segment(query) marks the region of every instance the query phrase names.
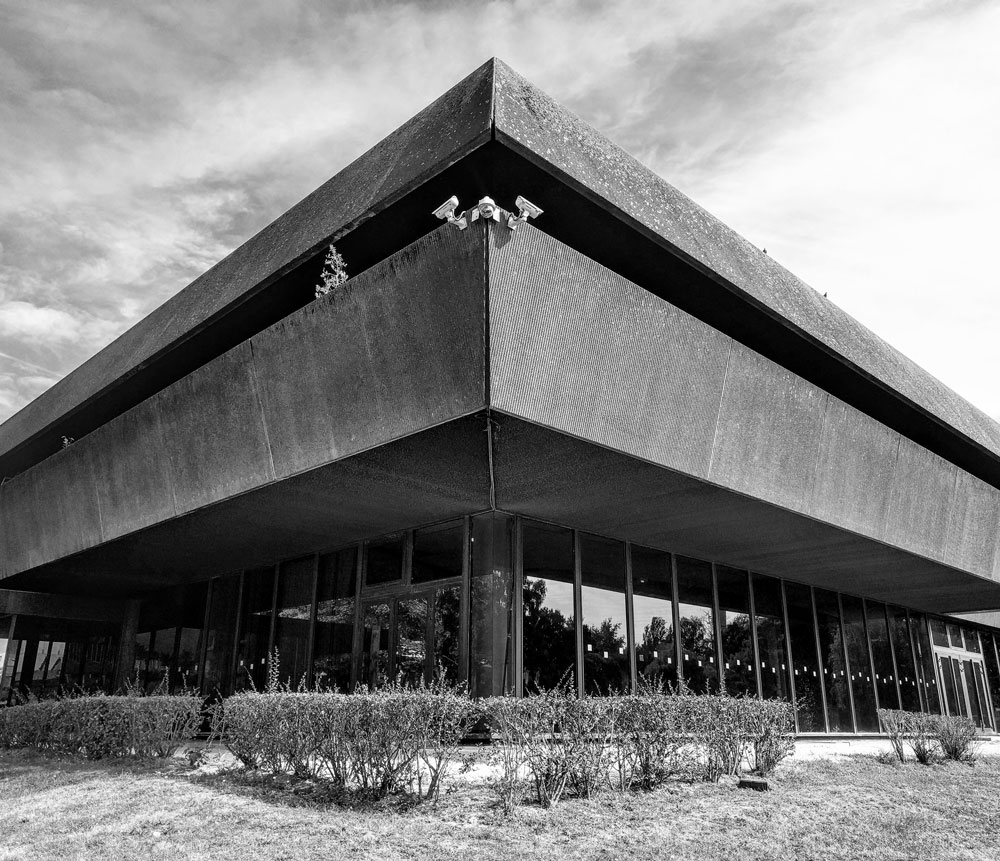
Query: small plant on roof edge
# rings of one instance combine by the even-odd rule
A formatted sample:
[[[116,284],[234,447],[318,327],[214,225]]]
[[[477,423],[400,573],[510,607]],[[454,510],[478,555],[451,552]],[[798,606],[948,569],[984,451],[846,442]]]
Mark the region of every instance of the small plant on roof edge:
[[[315,297],[319,298],[332,292],[337,287],[344,283],[348,278],[345,261],[332,243],[328,248],[321,274],[321,283],[315,286]]]

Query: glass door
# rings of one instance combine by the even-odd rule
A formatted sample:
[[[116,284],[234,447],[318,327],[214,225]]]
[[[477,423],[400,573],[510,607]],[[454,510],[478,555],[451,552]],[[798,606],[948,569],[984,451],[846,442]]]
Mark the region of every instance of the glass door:
[[[968,717],[980,728],[992,729],[992,720],[988,703],[984,664],[980,656],[969,656],[969,653],[938,649],[938,665],[941,676],[946,710],[949,715]]]

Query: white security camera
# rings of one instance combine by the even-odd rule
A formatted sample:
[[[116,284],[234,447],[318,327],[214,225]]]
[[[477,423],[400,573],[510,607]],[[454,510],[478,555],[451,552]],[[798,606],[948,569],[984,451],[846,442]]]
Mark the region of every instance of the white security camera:
[[[515,203],[518,209],[518,214],[516,217],[512,215],[508,218],[508,226],[511,230],[516,229],[518,224],[524,223],[530,218],[536,218],[545,211],[522,196],[518,194]]]
[[[433,211],[434,216],[456,226],[462,231],[468,226],[468,221],[464,216],[460,217],[456,217],[455,212],[459,202],[457,197],[454,195],[447,200]]]

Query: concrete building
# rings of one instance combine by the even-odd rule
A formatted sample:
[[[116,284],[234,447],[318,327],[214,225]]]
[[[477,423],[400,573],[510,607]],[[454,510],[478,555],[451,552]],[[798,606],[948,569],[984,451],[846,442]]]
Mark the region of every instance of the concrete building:
[[[416,681],[441,667],[480,694],[529,691],[574,670],[581,691],[628,687],[652,676],[684,677],[693,688],[795,698],[801,732],[875,732],[877,705],[963,713],[992,729],[1000,703],[997,617],[982,613],[1000,608],[1000,426],[495,59],[484,65],[0,427],[0,639],[5,651],[0,698],[62,686],[185,685],[223,694],[263,679],[275,646],[283,679],[349,687],[399,674]],[[520,194],[544,209],[542,216],[510,227],[507,211],[457,227],[431,214],[453,194],[470,214],[486,194],[513,213]],[[334,242],[352,277],[330,295],[314,298],[326,250]]]

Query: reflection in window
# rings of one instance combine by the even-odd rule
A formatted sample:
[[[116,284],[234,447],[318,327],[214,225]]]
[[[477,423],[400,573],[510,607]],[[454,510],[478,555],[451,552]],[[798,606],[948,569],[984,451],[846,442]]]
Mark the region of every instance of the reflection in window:
[[[821,589],[814,589],[814,593],[823,681],[826,694],[827,713],[830,732],[854,732],[854,727],[851,708],[842,629],[838,599],[836,593]]]
[[[539,523],[523,523],[523,673],[525,694],[551,688],[575,672],[576,656],[575,616],[573,592],[574,574],[573,534],[571,530]]]
[[[950,643],[947,629],[943,620],[935,618],[929,619],[934,645],[945,647],[949,647]]]
[[[411,579],[413,583],[422,583],[462,575],[464,528],[462,522],[415,530],[414,539]]]
[[[957,659],[953,659],[942,655],[938,659],[941,675],[947,713],[953,716],[968,716],[964,697],[958,694],[962,683],[959,673],[959,663]]]
[[[389,603],[371,603],[364,607],[362,619],[362,663],[359,675],[359,683],[373,689],[384,685],[389,679],[389,645],[391,616]]]
[[[826,730],[823,708],[820,672],[817,654],[811,592],[810,586],[784,581],[784,588],[789,628],[788,632],[790,643],[798,728],[798,732],[822,732]]]
[[[860,732],[877,732],[879,728],[877,717],[873,675],[869,657],[868,645],[865,628],[862,600],[856,597],[843,595],[841,599],[845,642],[847,650],[857,729]]]
[[[922,710],[920,691],[920,684],[915,666],[906,609],[889,605],[887,611],[890,637],[896,661],[899,688],[903,710],[918,712]]]
[[[926,618],[922,615],[910,613],[911,636],[913,634],[915,651],[917,656],[917,668],[921,681],[926,710],[930,713],[939,713],[939,702],[938,687],[934,667],[934,659],[928,635]]]
[[[975,630],[963,630],[965,647],[969,652],[981,653],[981,649],[978,634]]]
[[[713,693],[718,691],[718,675],[716,663],[713,605],[712,571],[710,563],[677,555],[676,559],[682,674],[691,690],[697,693]]]
[[[963,630],[957,625],[949,623],[946,626],[948,637],[952,648],[961,649],[965,649],[966,646],[963,635]]]
[[[435,675],[441,674],[446,679],[453,682],[461,678],[464,674],[460,672],[459,660],[461,601],[460,587],[456,586],[437,590],[434,599],[434,636],[433,671]]]
[[[472,518],[471,566],[470,655],[471,673],[469,681],[472,695],[477,697],[494,696],[513,692],[513,617],[514,607],[512,551],[514,519],[508,515],[492,512]]]
[[[236,690],[244,690],[252,687],[259,691],[265,690],[267,682],[267,669],[274,585],[274,569],[270,566],[245,572],[244,579],[240,639],[237,650],[237,667]]]
[[[623,543],[587,534],[580,534],[585,691],[590,694],[631,691],[631,678],[627,645],[625,547]]]
[[[632,545],[631,552],[633,587],[633,633],[639,678],[651,684],[673,685],[677,682],[673,609],[673,579],[670,553]]]
[[[300,685],[308,685],[308,653],[311,622],[316,560],[312,555],[282,563],[279,573],[275,623],[275,647],[277,651],[279,680],[281,684],[296,688]]]
[[[730,695],[757,694],[757,683],[755,674],[749,598],[748,572],[719,565],[716,570],[722,642],[721,643],[723,679],[725,689]]]
[[[316,635],[313,659],[313,678],[317,687],[335,688],[343,692],[350,690],[354,638],[357,550],[353,547],[320,556],[317,590]]]
[[[756,624],[762,696],[766,698],[791,699],[788,676],[786,640],[780,580],[765,576],[754,574],[752,578]]]
[[[427,598],[400,599],[397,603],[395,666],[395,674],[404,685],[416,687],[426,680],[427,666],[427,638],[428,604]]]
[[[230,675],[232,671],[233,652],[238,606],[240,576],[235,575],[216,578],[212,581],[208,622],[206,634],[207,646],[202,684],[202,692],[207,695],[215,694],[228,695],[231,691]]]
[[[879,708],[899,709],[899,705],[894,668],[884,604],[865,600],[865,604],[875,681]]]
[[[383,540],[369,543],[366,548],[366,582],[368,586],[400,581],[402,577],[404,552],[404,536],[399,535]]]

